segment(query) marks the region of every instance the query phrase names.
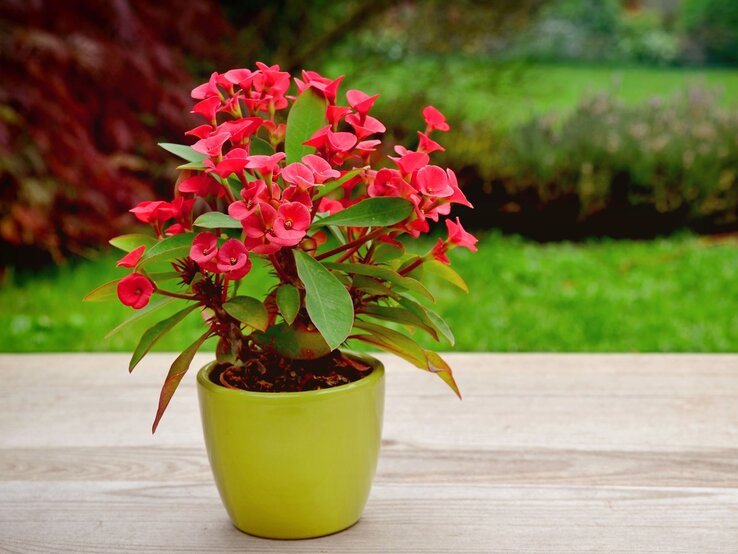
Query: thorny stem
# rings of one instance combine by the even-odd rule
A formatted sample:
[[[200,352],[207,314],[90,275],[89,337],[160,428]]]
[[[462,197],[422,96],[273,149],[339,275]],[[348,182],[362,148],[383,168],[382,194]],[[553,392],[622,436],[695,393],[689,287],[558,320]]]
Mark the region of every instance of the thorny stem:
[[[269,257],[279,277],[283,282],[288,283],[292,282],[293,280],[284,270],[275,253],[271,253]]]
[[[348,250],[352,250],[354,251],[368,241],[378,237],[385,232],[383,228],[379,228],[367,234],[352,241],[316,256],[315,259],[319,261]]]

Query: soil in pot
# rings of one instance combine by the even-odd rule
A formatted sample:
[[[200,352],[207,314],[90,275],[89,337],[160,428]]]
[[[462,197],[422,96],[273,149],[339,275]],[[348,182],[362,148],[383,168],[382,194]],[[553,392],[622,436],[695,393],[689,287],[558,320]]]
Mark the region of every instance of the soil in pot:
[[[347,356],[339,351],[335,351],[321,358],[303,360],[286,358],[275,353],[264,352],[248,361],[243,366],[236,366],[229,364],[219,364],[210,374],[210,379],[213,383],[230,388],[258,392],[299,392],[329,388],[357,381],[370,374],[372,370],[371,366],[354,357]]]

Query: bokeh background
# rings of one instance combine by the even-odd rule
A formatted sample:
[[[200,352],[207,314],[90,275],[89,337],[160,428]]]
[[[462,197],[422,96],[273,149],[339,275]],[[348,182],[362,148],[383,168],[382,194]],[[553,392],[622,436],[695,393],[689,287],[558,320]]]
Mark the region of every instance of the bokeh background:
[[[453,262],[472,288],[470,296],[439,289],[438,306],[457,334],[456,350],[523,351],[738,351],[738,3],[734,0],[471,0],[362,1],[114,0],[0,0],[0,351],[130,350],[147,325],[144,321],[107,340],[103,336],[131,311],[117,304],[82,304],[81,297],[96,285],[121,276],[106,240],[136,225],[127,210],[136,202],[172,194],[176,161],[155,143],[183,141],[183,132],[191,127],[189,90],[215,70],[253,66],[256,59],[291,70],[312,69],[331,77],[346,74],[344,87],[382,94],[375,109],[394,139],[411,147],[423,105],[433,104],[446,114],[452,126],[438,163],[453,166],[476,209],[455,212],[480,238],[480,252],[454,251]],[[181,349],[200,334],[194,319],[158,343],[161,350]]]

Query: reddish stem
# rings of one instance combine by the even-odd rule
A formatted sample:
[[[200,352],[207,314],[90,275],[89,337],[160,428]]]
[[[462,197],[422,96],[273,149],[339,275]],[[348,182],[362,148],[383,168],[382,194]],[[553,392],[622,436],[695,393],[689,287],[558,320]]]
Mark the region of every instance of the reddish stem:
[[[319,261],[348,250],[356,250],[365,243],[379,236],[384,233],[384,229],[380,228],[373,231],[352,241],[328,251],[315,257],[315,259]]]
[[[424,257],[420,257],[417,259],[408,266],[398,272],[400,275],[404,276],[410,273],[424,262]]]

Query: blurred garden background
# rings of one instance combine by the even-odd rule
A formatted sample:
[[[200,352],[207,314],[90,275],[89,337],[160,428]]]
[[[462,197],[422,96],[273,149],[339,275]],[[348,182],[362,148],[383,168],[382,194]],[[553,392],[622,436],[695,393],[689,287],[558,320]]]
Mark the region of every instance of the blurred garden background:
[[[424,106],[431,103],[445,113],[452,127],[439,163],[453,167],[475,209],[455,212],[480,238],[479,253],[453,251],[454,266],[470,285],[470,295],[443,289],[438,306],[457,334],[456,351],[738,351],[738,2],[732,0],[461,0],[372,1],[104,0],[0,0],[0,351],[130,351],[147,325],[145,319],[106,340],[103,336],[131,312],[118,303],[88,304],[80,301],[91,288],[123,275],[106,240],[136,226],[128,209],[137,202],[172,193],[177,161],[156,142],[183,142],[183,132],[192,127],[190,89],[215,70],[253,66],[257,59],[289,70],[312,69],[332,78],[345,73],[344,87],[382,94],[374,109],[396,141],[412,146]],[[158,350],[180,350],[199,335],[197,321],[189,320],[158,344]],[[267,286],[265,276],[254,270],[251,287]]]

